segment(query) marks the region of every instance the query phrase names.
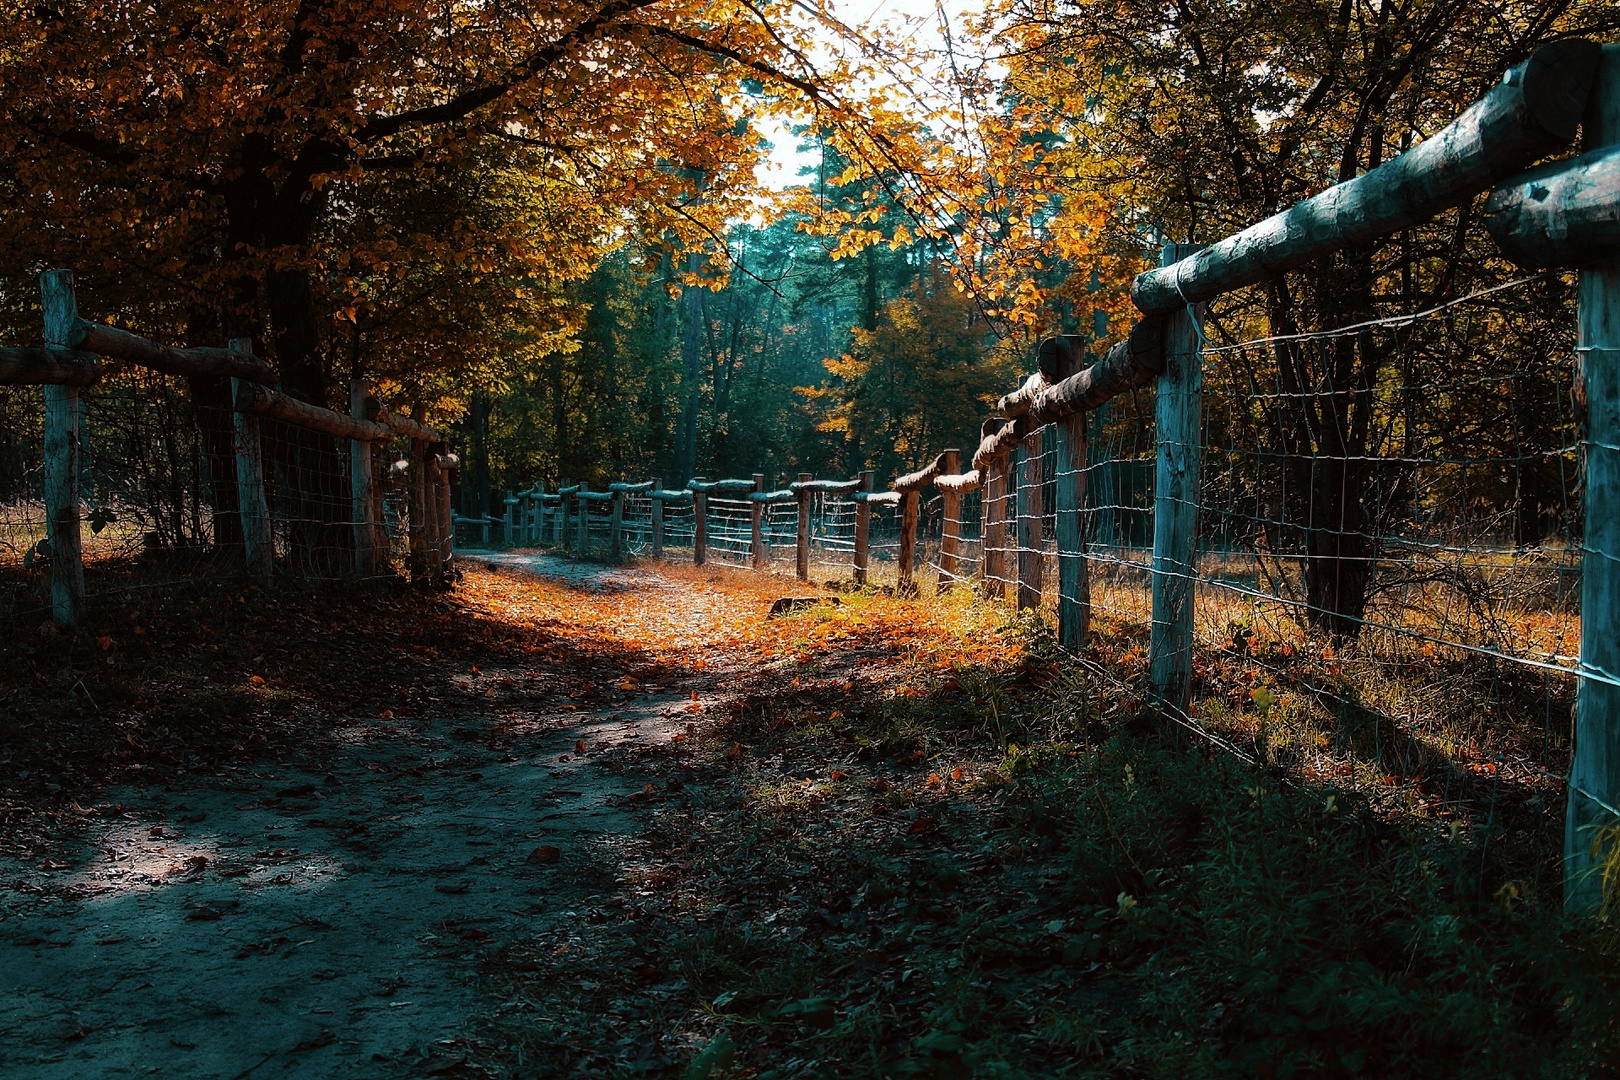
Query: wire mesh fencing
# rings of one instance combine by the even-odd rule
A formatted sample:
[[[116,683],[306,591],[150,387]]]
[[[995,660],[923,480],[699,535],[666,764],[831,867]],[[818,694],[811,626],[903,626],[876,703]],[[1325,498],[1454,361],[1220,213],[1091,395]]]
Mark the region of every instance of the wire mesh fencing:
[[[78,450],[82,558],[86,600],[243,570],[244,542],[238,484],[236,415],[224,384],[165,375],[132,366],[116,368],[79,394],[81,415]],[[383,556],[375,573],[393,574],[406,565],[412,513],[410,439],[398,438],[376,444],[369,458],[376,505],[362,515],[355,507],[350,441],[265,416],[258,418],[263,488],[276,573],[314,580],[354,580],[358,529],[368,528]],[[52,554],[47,537],[42,440],[43,390],[38,386],[0,386],[0,612],[21,619],[51,614]]]

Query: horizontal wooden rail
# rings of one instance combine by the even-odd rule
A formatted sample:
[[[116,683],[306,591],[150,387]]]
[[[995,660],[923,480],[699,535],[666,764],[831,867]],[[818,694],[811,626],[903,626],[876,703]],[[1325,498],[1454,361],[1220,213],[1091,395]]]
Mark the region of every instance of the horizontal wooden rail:
[[[790,484],[789,489],[795,493],[802,492],[818,493],[832,495],[849,495],[861,490],[862,481],[858,480],[845,481],[825,480],[797,481]]]
[[[412,438],[432,442],[448,442],[447,436],[417,420],[393,412],[377,402],[372,402],[368,410],[368,419],[385,425],[394,431]]]
[[[636,483],[620,482],[609,483],[608,490],[611,492],[621,492],[627,494],[644,494],[654,489],[654,482],[650,480]]]
[[[568,497],[577,494],[581,488],[582,484],[575,484],[559,487],[557,494],[560,497]]]
[[[91,385],[100,379],[102,371],[100,361],[94,353],[58,348],[21,347],[17,348],[0,348],[0,384],[21,385],[39,385],[43,384],[81,387]]]
[[[1485,225],[1503,254],[1520,266],[1536,269],[1590,266],[1620,255],[1620,146],[1610,146],[1567,160],[1558,161],[1512,178],[1494,190],[1485,205]]]
[[[873,505],[899,506],[905,493],[890,490],[885,492],[856,492],[852,497],[855,502]]]
[[[942,452],[930,464],[916,471],[897,478],[891,486],[891,490],[902,493],[918,491],[929,484],[942,470],[946,456]]]
[[[127,331],[79,319],[67,344],[74,348],[146,367],[167,374],[182,376],[223,376],[267,386],[274,383],[274,375],[268,365],[250,354],[221,348],[176,348],[161,345]]]
[[[1168,313],[1307,264],[1333,252],[1408,228],[1462,203],[1574,140],[1598,69],[1601,46],[1585,39],[1567,39],[1543,45],[1521,64],[1509,70],[1497,86],[1445,128],[1398,157],[1166,267],[1139,274],[1132,285],[1132,302],[1145,314]]]
[[[983,485],[983,479],[980,470],[975,469],[966,473],[941,476],[935,478],[934,485],[939,491],[959,494],[981,489]]]
[[[650,500],[662,502],[690,502],[694,497],[694,492],[689,490],[656,489],[647,490],[647,496]]]
[[[753,491],[748,493],[746,497],[748,501],[767,504],[775,504],[795,502],[797,498],[797,493],[789,489],[781,489],[773,491]]]
[[[390,438],[394,430],[386,425],[342,414],[305,402],[252,382],[238,381],[234,406],[236,411],[264,416],[339,437],[375,442]]]
[[[751,492],[756,489],[753,480],[735,479],[723,479],[711,481],[694,480],[689,480],[686,486],[690,490],[707,494],[712,493],[734,493]]]
[[[606,491],[599,492],[593,491],[579,491],[573,496],[578,500],[587,502],[606,503],[612,502],[615,497],[614,493]]]

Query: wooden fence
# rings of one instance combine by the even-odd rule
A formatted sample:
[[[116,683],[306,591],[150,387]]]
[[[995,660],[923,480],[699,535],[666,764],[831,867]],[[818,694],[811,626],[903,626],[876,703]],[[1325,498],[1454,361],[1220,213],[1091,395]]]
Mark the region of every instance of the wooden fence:
[[[1204,303],[1354,246],[1399,232],[1489,191],[1484,219],[1503,254],[1523,267],[1580,267],[1579,333],[1585,526],[1581,565],[1580,663],[1570,668],[1456,641],[1457,647],[1576,678],[1575,746],[1567,790],[1566,897],[1571,910],[1590,910],[1600,898],[1591,845],[1592,829],[1616,822],[1620,800],[1620,47],[1566,39],[1540,48],[1450,125],[1401,156],[1211,245],[1166,245],[1158,267],[1137,277],[1131,295],[1141,317],[1125,340],[1089,362],[1081,338],[1043,341],[1035,373],[1000,402],[968,464],[952,449],[877,493],[868,473],[850,481],[801,478],[781,490],[767,490],[763,478],[696,481],[672,491],[653,481],[591,492],[582,484],[509,496],[506,517],[476,522],[485,532],[497,524],[514,543],[547,542],[584,551],[593,504],[608,510],[610,551],[623,553],[626,499],[650,499],[651,552],[664,554],[663,508],[692,506],[694,562],[706,560],[707,501],[726,494],[745,498],[751,510],[753,566],[768,565],[761,521],[772,504],[797,504],[796,573],[808,578],[811,520],[806,501],[816,493],[844,495],[859,508],[851,560],[855,581],[867,580],[869,523],[874,506],[896,508],[899,585],[914,588],[920,492],[932,484],[942,503],[938,563],[943,584],[971,577],[991,596],[1012,590],[1019,607],[1035,607],[1047,591],[1047,564],[1055,558],[1058,626],[1063,645],[1078,651],[1087,641],[1092,592],[1084,526],[1088,456],[1086,414],[1137,387],[1153,387],[1155,457],[1152,498],[1150,680],[1159,712],[1197,729],[1190,715],[1196,587],[1223,583],[1200,577],[1198,547],[1204,416]],[[971,569],[961,561],[959,507],[951,504],[973,490],[982,493],[978,559]],[[1520,173],[1540,159],[1565,149],[1583,131],[1586,154]],[[1057,533],[1050,551],[1044,531],[1049,521]]]
[[[367,579],[384,573],[391,545],[384,519],[383,488],[389,477],[408,486],[408,558],[414,579],[441,582],[454,574],[450,493],[457,462],[444,435],[416,420],[388,411],[358,379],[352,383],[349,415],[295,399],[277,390],[271,368],[253,355],[251,339],[233,339],[226,348],[163,346],[129,332],[79,318],[72,272],[52,269],[41,276],[45,345],[40,348],[0,348],[0,384],[44,384],[44,545],[34,545],[50,566],[50,611],[57,624],[73,625],[81,618],[85,595],[82,525],[85,520],[82,394],[103,379],[103,357],[166,375],[229,380],[229,401],[233,416],[234,478],[241,539],[240,564],[253,579],[267,582],[275,571],[274,509],[266,493],[267,454],[260,424],[270,422],[324,435],[348,446],[348,499],[327,525],[349,532],[341,543],[352,556],[351,575]],[[385,471],[373,450],[398,436],[410,441],[409,457]],[[301,493],[282,491],[284,499]],[[292,484],[304,473],[294,470]]]

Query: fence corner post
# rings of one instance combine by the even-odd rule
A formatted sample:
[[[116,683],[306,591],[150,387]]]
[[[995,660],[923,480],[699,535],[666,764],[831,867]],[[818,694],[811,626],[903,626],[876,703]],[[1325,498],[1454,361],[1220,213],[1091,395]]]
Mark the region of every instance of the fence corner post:
[[[938,591],[945,592],[961,577],[960,555],[961,511],[962,496],[960,491],[953,489],[941,489],[941,507],[942,521],[939,560],[940,577],[938,583]],[[959,449],[947,449],[942,452],[941,474],[954,476],[960,472],[961,456]]]
[[[1150,676],[1154,703],[1163,711],[1186,712],[1190,697],[1201,442],[1202,343],[1201,305],[1189,305],[1168,317],[1164,332],[1165,370],[1156,383],[1156,429],[1157,454],[1152,569],[1152,619],[1150,645]],[[1201,245],[1171,245],[1161,251],[1161,266],[1169,266],[1197,252]]]
[[[797,513],[796,550],[796,569],[798,580],[809,581],[810,525],[810,510],[812,494],[809,490],[802,488],[796,493]],[[798,474],[798,481],[802,484],[808,484],[813,478],[813,474],[802,472]]]
[[[768,568],[768,558],[766,554],[763,535],[763,521],[766,504],[762,500],[750,499],[751,547],[752,565],[755,570],[764,570]],[[763,474],[753,474],[753,489],[755,493],[763,493],[765,489],[765,478]]]
[[[53,622],[64,627],[77,625],[82,615],[84,600],[80,483],[83,420],[79,387],[47,383],[43,388],[44,408],[45,509],[51,571],[51,606]],[[45,347],[68,347],[78,317],[74,277],[71,269],[46,270],[40,277]]]
[[[1087,643],[1090,613],[1088,569],[1086,562],[1084,518],[1087,480],[1086,467],[1087,455],[1086,414],[1077,412],[1059,421],[1052,429],[1056,444],[1055,528],[1058,565],[1058,616],[1059,640],[1062,647],[1073,652],[1083,649]]]
[[[1613,681],[1620,672],[1620,488],[1620,306],[1620,262],[1620,257],[1578,271],[1578,370],[1586,407],[1583,448],[1585,491],[1585,530],[1582,547],[1581,637],[1574,740],[1567,795],[1565,865],[1565,909],[1572,915],[1585,915],[1600,909],[1603,901],[1602,864],[1592,853],[1596,828],[1617,823],[1610,809],[1620,805],[1620,687]],[[1620,143],[1620,45],[1605,45],[1583,128],[1583,152]]]
[[[1016,453],[1016,466],[1014,475],[1017,557],[1017,606],[1019,610],[1040,608],[1044,585],[1043,476],[1044,429],[1031,433]]]
[[[869,550],[869,540],[871,511],[870,504],[864,500],[857,500],[855,512],[855,526],[853,554],[853,572],[855,584],[865,586],[868,582]],[[872,494],[874,477],[872,470],[863,470],[858,475],[860,493]]]

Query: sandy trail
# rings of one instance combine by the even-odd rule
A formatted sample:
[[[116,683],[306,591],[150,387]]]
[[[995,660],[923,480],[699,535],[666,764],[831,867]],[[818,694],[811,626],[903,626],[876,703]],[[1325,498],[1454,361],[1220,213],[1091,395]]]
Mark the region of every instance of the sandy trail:
[[[619,849],[637,833],[646,784],[671,799],[658,767],[689,720],[690,694],[711,691],[721,675],[712,673],[612,708],[538,715],[494,749],[463,716],[349,724],[335,756],[261,764],[255,771],[180,778],[163,787],[113,789],[75,834],[62,833],[54,859],[67,866],[0,862],[0,961],[0,1073],[14,1080],[139,1075],[223,1078],[278,1076],[416,1076],[457,1074],[473,1015],[496,1005],[478,982],[478,955],[493,942],[550,931],[582,911],[627,868]],[[573,585],[593,583],[572,563],[522,556],[523,569],[545,574],[554,562]],[[601,571],[593,577],[606,588],[640,583],[633,571]]]

